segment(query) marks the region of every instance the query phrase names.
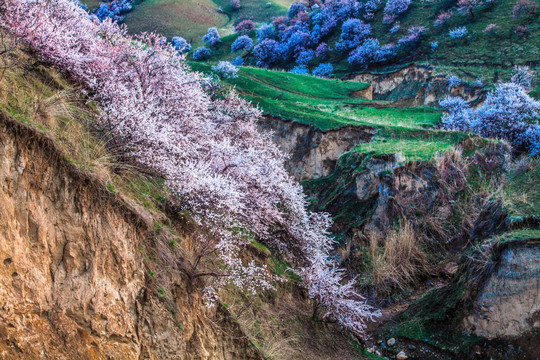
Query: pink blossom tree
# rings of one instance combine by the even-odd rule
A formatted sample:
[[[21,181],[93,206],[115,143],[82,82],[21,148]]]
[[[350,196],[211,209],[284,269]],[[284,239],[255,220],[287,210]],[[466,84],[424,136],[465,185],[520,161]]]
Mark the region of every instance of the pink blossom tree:
[[[353,280],[343,284],[344,273],[328,261],[332,241],[327,231],[331,223],[328,214],[307,212],[305,196],[299,184],[293,181],[283,167],[284,157],[272,142],[269,134],[259,133],[256,124],[262,113],[234,94],[215,100],[205,93],[203,85],[207,80],[187,68],[181,55],[162,37],[155,34],[128,35],[125,29],[110,21],[95,22],[71,0],[3,0],[0,6],[0,24],[35,50],[42,59],[55,65],[73,77],[100,106],[101,114],[98,125],[111,134],[126,156],[139,166],[150,169],[162,176],[174,195],[174,205],[180,210],[188,211],[194,221],[202,230],[197,233],[196,257],[186,270],[191,277],[212,276],[205,292],[210,303],[217,295],[217,289],[225,283],[230,282],[253,293],[273,287],[274,279],[263,267],[243,261],[239,253],[255,237],[293,261],[294,265],[310,294],[326,311],[325,315],[361,335],[365,329],[365,322],[379,315],[355,290]],[[214,272],[199,271],[200,260],[206,256],[215,256],[224,266]]]

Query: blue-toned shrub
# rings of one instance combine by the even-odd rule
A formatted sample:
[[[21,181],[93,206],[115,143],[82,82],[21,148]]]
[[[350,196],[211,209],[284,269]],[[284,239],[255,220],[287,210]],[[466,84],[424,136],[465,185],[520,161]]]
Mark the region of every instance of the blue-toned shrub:
[[[333,77],[333,69],[334,71],[332,64],[328,63],[321,63],[320,65],[315,68],[312,72],[312,75],[315,76],[323,78],[328,78]]]
[[[193,59],[197,61],[200,61],[205,60],[209,58],[211,53],[210,49],[209,49],[205,47],[198,47],[193,54]]]
[[[220,37],[220,36],[217,29],[215,28],[209,28],[206,35],[204,35],[202,39],[203,43],[207,44],[211,46],[214,46],[221,42]]]
[[[231,48],[231,52],[234,53],[242,51],[249,51],[253,46],[253,41],[249,36],[245,35],[241,35],[232,43]]]
[[[468,33],[468,31],[466,27],[464,26],[460,26],[462,27],[457,27],[449,30],[449,36],[454,39],[457,39],[465,37]]]
[[[305,75],[309,74],[309,72],[308,68],[304,65],[298,65],[294,67],[290,72],[296,74],[300,74]]]
[[[192,47],[184,38],[180,37],[174,37],[170,40],[175,49],[182,53],[185,53],[190,51]]]

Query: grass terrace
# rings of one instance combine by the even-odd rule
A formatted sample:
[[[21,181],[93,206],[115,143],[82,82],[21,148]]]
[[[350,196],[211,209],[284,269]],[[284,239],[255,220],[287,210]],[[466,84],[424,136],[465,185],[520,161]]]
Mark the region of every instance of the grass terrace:
[[[397,107],[385,102],[368,100],[362,96],[370,84],[350,81],[323,79],[307,75],[292,74],[286,72],[241,66],[237,78],[223,80],[224,84],[235,88],[240,95],[258,105],[266,114],[311,125],[322,130],[329,130],[348,125],[369,126],[378,130],[373,142],[359,145],[353,150],[369,154],[402,153],[406,160],[428,160],[437,152],[445,151],[463,140],[468,135],[463,133],[434,130],[433,127],[440,121],[441,111],[427,107]],[[189,65],[195,70],[205,73],[212,73],[211,66],[207,63],[194,62]]]

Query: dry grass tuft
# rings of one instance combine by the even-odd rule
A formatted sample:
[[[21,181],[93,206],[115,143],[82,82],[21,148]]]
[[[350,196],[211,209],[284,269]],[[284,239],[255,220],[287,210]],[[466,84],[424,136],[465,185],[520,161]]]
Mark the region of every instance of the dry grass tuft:
[[[371,259],[371,270],[372,284],[376,290],[382,293],[387,293],[396,288],[405,289],[407,285],[411,284],[420,276],[428,272],[428,267],[427,257],[422,248],[422,242],[413,227],[409,222],[404,222],[399,229],[391,231],[384,239],[376,234],[371,234],[369,240],[369,255]]]
[[[0,49],[8,49],[0,57],[1,74],[0,79],[0,108],[13,118],[17,120],[37,127],[52,137],[65,154],[67,159],[84,171],[93,174],[105,182],[111,181],[113,171],[117,169],[119,164],[118,157],[111,152],[106,139],[97,136],[90,131],[90,125],[95,121],[97,114],[88,106],[82,102],[74,87],[65,81],[57,71],[34,62],[33,58],[21,50],[15,48],[7,48],[5,44],[7,37],[3,37],[4,44]]]
[[[435,156],[435,164],[442,181],[449,193],[454,194],[464,189],[467,185],[467,173],[470,165],[469,161],[464,158],[462,153],[462,149],[458,148],[452,148],[452,149],[441,154],[437,153]]]
[[[301,354],[298,352],[298,344],[301,336],[297,336],[294,330],[297,326],[286,327],[287,331],[284,330],[284,323],[288,322],[291,317],[295,317],[298,314],[291,314],[289,309],[283,309],[279,310],[268,304],[268,300],[259,294],[254,296],[243,291],[229,284],[220,291],[220,299],[234,316],[241,327],[243,332],[248,336],[254,345],[264,354],[266,358],[273,360],[281,360],[298,359]],[[260,318],[267,319],[267,321],[262,322]]]
[[[278,325],[269,323],[261,324],[259,320],[255,317],[249,317],[245,316],[239,319],[239,323],[246,334],[252,339],[253,339],[256,345],[267,358],[274,360],[287,360],[297,350],[293,347],[297,339],[293,336],[284,334]]]

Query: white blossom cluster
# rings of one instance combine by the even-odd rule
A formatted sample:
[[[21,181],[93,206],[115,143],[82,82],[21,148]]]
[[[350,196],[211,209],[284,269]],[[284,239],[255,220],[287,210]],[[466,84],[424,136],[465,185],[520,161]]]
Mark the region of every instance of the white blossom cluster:
[[[198,237],[198,258],[217,255],[224,266],[206,291],[208,300],[216,297],[216,288],[226,282],[231,282],[252,292],[273,287],[274,279],[265,269],[242,261],[239,253],[252,239],[248,234],[254,234],[267,245],[283,252],[295,262],[295,266],[309,292],[327,311],[326,315],[359,334],[363,333],[365,321],[379,315],[355,291],[353,282],[342,285],[343,273],[327,262],[332,241],[326,232],[331,223],[328,215],[307,212],[305,198],[301,188],[286,172],[283,165],[283,156],[272,142],[269,134],[258,133],[256,123],[261,115],[260,111],[233,94],[219,100],[212,100],[204,91],[203,78],[186,67],[180,54],[162,37],[155,34],[128,35],[125,29],[107,19],[100,23],[89,18],[87,13],[70,0],[3,0],[0,4],[0,25],[27,43],[44,59],[72,76],[102,108],[100,124],[103,131],[109,132],[124,154],[137,164],[161,175],[175,195],[177,207],[190,213],[205,235]]]
[[[493,91],[489,92],[483,104],[474,110],[463,98],[447,96],[440,104],[448,112],[442,116],[442,127],[449,130],[470,131],[485,137],[505,139],[509,141],[518,152],[529,151],[532,155],[536,155],[540,146],[540,102],[528,95],[524,87],[519,83],[511,82],[507,83],[499,83]],[[526,81],[530,84],[530,79],[519,73],[513,77],[513,81],[520,82]],[[521,69],[516,69],[521,72]]]

